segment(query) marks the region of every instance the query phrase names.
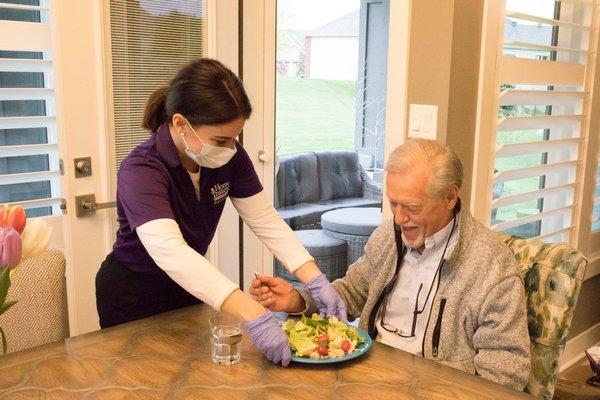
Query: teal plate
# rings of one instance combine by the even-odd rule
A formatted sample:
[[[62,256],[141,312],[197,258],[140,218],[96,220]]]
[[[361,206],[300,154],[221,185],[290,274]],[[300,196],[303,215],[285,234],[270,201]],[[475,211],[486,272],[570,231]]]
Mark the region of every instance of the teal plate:
[[[372,344],[372,340],[369,336],[364,330],[359,327],[356,328],[359,332],[360,336],[364,338],[365,342],[356,347],[355,351],[349,354],[340,357],[320,359],[311,359],[307,357],[297,357],[292,353],[291,360],[295,362],[309,364],[327,364],[343,362],[357,358],[361,356],[367,352],[371,348]]]

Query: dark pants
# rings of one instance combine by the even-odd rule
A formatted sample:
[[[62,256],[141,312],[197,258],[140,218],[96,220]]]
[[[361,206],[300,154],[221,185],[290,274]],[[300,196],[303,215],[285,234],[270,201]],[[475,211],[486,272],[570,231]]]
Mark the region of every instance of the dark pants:
[[[202,302],[189,293],[170,278],[164,271],[160,270],[155,273],[146,273],[134,272],[124,265],[115,260],[111,252],[102,264],[96,276],[96,296],[97,308],[100,319],[100,327],[105,328],[195,304]]]

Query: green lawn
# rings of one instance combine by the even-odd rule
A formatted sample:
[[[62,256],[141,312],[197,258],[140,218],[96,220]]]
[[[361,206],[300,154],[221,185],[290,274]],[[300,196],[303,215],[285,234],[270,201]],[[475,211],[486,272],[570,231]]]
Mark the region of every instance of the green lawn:
[[[276,83],[276,147],[278,155],[282,155],[305,151],[330,150],[354,150],[355,108],[355,81],[347,81],[325,80],[288,77],[278,77]]]

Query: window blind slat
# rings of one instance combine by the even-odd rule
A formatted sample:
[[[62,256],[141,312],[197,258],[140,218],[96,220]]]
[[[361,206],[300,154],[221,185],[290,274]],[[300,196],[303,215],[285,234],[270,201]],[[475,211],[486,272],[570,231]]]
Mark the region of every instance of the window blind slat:
[[[8,129],[31,128],[37,128],[54,126],[56,122],[55,117],[51,116],[39,116],[35,117],[0,117],[0,129]]]
[[[177,72],[179,68],[191,60],[202,56],[204,1],[188,2],[186,12],[174,11],[174,3],[164,0],[152,3],[151,8],[142,6],[138,3],[125,0],[110,0],[110,30],[112,61],[113,102],[115,135],[115,159],[117,171],[122,160],[137,145],[147,139],[149,133],[140,127],[145,103],[152,92],[167,83]]]
[[[0,58],[0,71],[13,72],[39,72],[50,73],[52,70],[52,60],[21,59],[14,59]]]
[[[515,195],[512,195],[498,198],[492,201],[492,208],[496,208],[505,207],[530,200],[534,200],[539,199],[543,197],[555,195],[560,194],[564,194],[566,190],[570,191],[574,190],[576,183],[571,183],[569,184],[536,190]]]
[[[549,129],[560,128],[568,128],[576,126],[581,122],[583,115],[541,115],[539,116],[526,116],[508,117],[499,119],[498,131],[502,132],[520,130]]]
[[[554,0],[555,2],[560,3],[579,4],[590,5],[594,3],[594,1],[598,1],[596,0]]]
[[[0,101],[25,100],[43,100],[48,101],[54,98],[54,90],[50,88],[0,88]]]
[[[581,102],[585,96],[585,92],[569,91],[554,91],[532,90],[524,90],[508,89],[501,92],[499,104],[501,106],[520,105],[551,105],[556,106],[569,105],[576,103]]]
[[[28,22],[8,21],[3,20],[0,26],[0,49],[7,51],[50,51],[52,48],[50,24]]]
[[[40,207],[58,205],[64,200],[61,198],[52,197],[54,198],[45,198],[39,199],[14,202],[6,203],[10,206],[21,206],[26,209]]]
[[[22,4],[6,3],[0,3],[0,8],[7,9],[21,10],[40,11],[50,11],[49,7],[44,6],[26,5]]]
[[[495,174],[494,183],[502,183],[508,181],[532,177],[573,170],[580,164],[580,160],[573,161],[563,162],[557,163],[545,164],[537,166],[502,171]]]
[[[552,237],[559,235],[559,234],[568,233],[576,226],[572,225],[571,225],[567,227],[559,230],[547,233],[543,235],[537,236],[536,238],[541,241],[544,241]]]
[[[574,207],[571,205],[561,208],[523,217],[513,220],[496,224],[492,226],[492,229],[499,231],[503,231],[529,223],[542,220],[544,218],[562,214],[570,213]]]
[[[567,139],[561,139],[541,141],[521,143],[504,144],[496,149],[496,157],[507,157],[530,154],[536,154],[554,151],[565,150],[571,150],[576,149],[581,140],[580,138],[571,138]]]
[[[10,174],[0,175],[0,185],[14,184],[21,183],[29,183],[33,182],[46,181],[53,177],[60,177],[60,171],[42,171],[40,172],[32,172],[16,174]]]
[[[517,48],[522,49],[540,50],[545,51],[565,52],[581,54],[587,54],[588,52],[587,50],[581,49],[553,46],[523,41],[509,40],[504,41],[504,46]]]
[[[506,17],[526,21],[535,22],[541,24],[554,26],[561,27],[572,28],[582,30],[590,30],[589,26],[574,23],[560,20],[551,19],[525,13],[506,10]]]
[[[28,145],[6,146],[0,146],[0,154],[2,157],[6,157],[25,156],[30,155],[53,154],[58,154],[58,149],[56,144],[38,144],[34,145]]]
[[[583,85],[584,81],[585,66],[582,64],[559,61],[536,60],[512,57],[502,57],[501,76],[501,81],[507,83],[513,84],[534,85],[558,85],[579,86]]]

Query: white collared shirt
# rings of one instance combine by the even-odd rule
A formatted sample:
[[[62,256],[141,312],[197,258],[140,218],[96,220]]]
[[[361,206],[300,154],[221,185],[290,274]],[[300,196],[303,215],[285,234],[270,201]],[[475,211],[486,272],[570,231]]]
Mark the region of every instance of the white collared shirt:
[[[422,344],[434,297],[437,290],[437,282],[439,277],[436,273],[449,236],[452,232],[444,258],[448,258],[456,244],[458,227],[457,225],[452,233],[453,220],[439,231],[425,239],[425,249],[421,255],[417,249],[408,248],[401,265],[399,275],[393,289],[386,300],[387,306],[385,317],[385,322],[399,329],[403,335],[410,335],[417,294],[420,284],[423,285],[418,300],[418,309],[423,311],[417,318],[415,337],[409,338],[403,338],[394,333],[389,332],[381,327],[381,312],[383,304],[378,313],[376,325],[379,334],[377,338],[380,342],[417,355],[422,355]],[[427,300],[427,294],[432,286],[431,294]]]

